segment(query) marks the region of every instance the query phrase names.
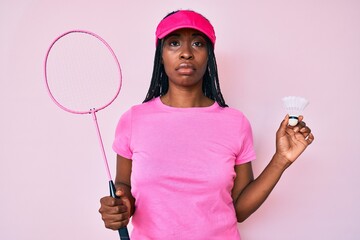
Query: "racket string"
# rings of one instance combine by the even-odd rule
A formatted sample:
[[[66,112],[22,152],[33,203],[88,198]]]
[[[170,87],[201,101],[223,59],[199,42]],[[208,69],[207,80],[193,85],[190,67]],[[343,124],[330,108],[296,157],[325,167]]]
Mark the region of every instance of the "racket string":
[[[121,72],[117,60],[114,62],[114,53],[108,49],[109,46],[104,44],[103,42],[89,34],[77,33],[73,33],[62,37],[53,44],[51,50],[48,55],[46,64],[47,78],[50,93],[57,102],[57,103],[70,110],[81,112],[87,112],[92,108],[98,109],[102,108],[111,102],[116,96],[121,85]]]

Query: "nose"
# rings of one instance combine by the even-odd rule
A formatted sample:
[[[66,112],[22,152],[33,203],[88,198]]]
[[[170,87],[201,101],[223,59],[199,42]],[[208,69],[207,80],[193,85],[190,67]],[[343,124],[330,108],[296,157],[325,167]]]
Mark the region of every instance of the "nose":
[[[189,43],[182,45],[182,49],[180,54],[180,58],[182,59],[189,60],[194,58],[193,52],[192,51],[191,44],[187,44]]]

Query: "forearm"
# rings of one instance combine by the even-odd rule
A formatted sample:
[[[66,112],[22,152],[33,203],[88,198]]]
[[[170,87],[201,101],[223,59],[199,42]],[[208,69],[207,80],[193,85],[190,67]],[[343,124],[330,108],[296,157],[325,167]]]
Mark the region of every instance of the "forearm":
[[[267,198],[281,177],[286,168],[290,165],[289,161],[280,157],[279,155],[275,154],[268,165],[258,177],[253,181],[247,185],[239,195],[234,203],[236,211],[237,218],[239,222],[242,222],[258,209]]]

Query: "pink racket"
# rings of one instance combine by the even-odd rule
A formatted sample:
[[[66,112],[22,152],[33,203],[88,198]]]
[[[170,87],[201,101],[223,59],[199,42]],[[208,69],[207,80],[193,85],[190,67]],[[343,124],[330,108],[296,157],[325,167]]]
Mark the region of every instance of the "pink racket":
[[[116,98],[120,91],[122,83],[122,77],[120,64],[114,52],[106,41],[96,34],[87,31],[77,30],[73,30],[65,33],[56,38],[50,46],[47,52],[45,60],[45,78],[46,86],[51,98],[58,107],[68,112],[76,114],[91,114],[95,126],[104,163],[109,182],[110,194],[112,197],[116,197],[115,190],[103,144],[99,127],[97,120],[96,113],[110,105]],[[128,229],[125,227],[119,230],[119,235],[121,240],[129,239]]]

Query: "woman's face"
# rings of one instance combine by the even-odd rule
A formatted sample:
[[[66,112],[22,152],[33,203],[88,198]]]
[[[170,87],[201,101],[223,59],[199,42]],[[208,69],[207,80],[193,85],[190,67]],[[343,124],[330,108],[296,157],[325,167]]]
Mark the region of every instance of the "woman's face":
[[[207,44],[204,35],[199,31],[192,29],[181,29],[176,31],[175,31],[165,37],[163,46],[162,59],[165,71],[169,79],[169,88],[174,87],[189,88],[202,87],[202,80],[207,67],[208,56],[207,49]]]

